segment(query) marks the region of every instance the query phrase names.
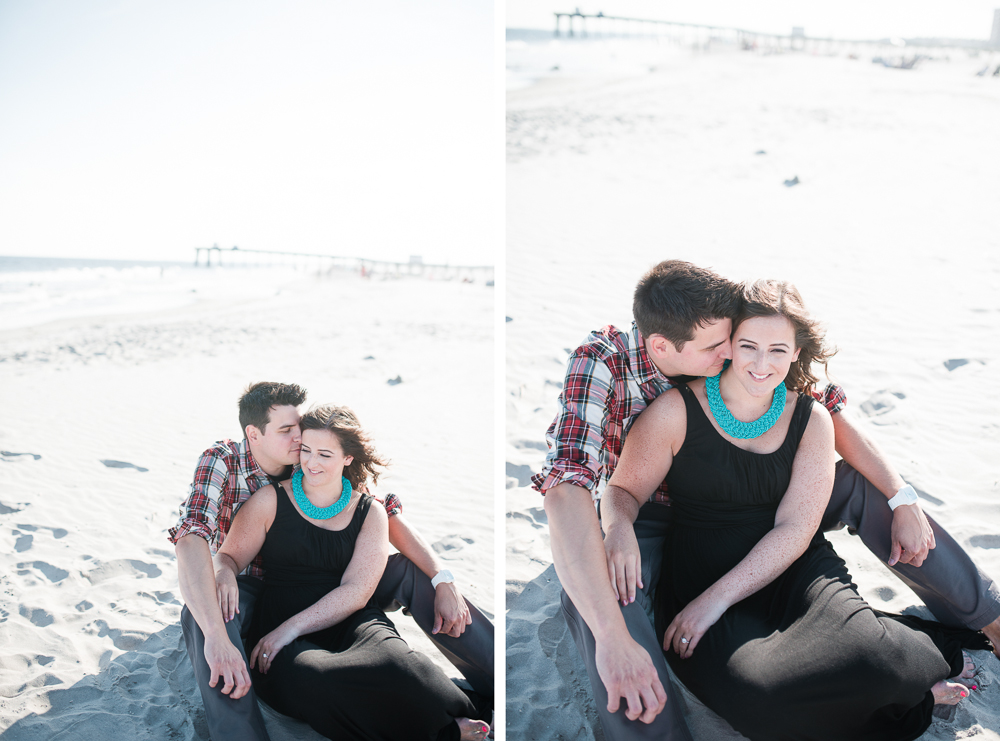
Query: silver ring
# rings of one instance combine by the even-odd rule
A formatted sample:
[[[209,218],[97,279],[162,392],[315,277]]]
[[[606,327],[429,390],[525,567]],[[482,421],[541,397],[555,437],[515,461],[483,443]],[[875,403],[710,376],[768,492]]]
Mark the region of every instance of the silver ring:
[[[267,658],[269,656],[265,653],[262,653],[263,658]]]
[[[683,637],[679,641],[683,644],[688,644],[690,643],[690,639]]]

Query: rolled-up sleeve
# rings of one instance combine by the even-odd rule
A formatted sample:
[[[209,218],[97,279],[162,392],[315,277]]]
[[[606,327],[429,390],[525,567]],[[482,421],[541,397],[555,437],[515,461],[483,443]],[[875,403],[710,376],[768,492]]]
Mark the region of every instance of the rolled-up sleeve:
[[[181,505],[179,511],[180,516],[175,526],[168,530],[168,540],[175,545],[180,538],[193,533],[203,538],[211,545],[218,529],[218,514],[228,476],[228,469],[224,460],[213,449],[204,453],[198,462],[188,496]]]
[[[839,413],[846,405],[847,400],[846,393],[842,387],[831,383],[829,384],[821,391],[814,388],[812,394],[815,399],[824,405],[831,414]]]
[[[585,355],[577,355],[570,359],[563,388],[558,399],[559,408],[555,419],[545,435],[549,450],[540,473],[532,477],[533,488],[543,494],[560,483],[567,482],[586,488],[593,492],[600,479],[602,453],[605,443],[605,426],[607,421],[609,397],[612,393],[611,372],[605,363]]]

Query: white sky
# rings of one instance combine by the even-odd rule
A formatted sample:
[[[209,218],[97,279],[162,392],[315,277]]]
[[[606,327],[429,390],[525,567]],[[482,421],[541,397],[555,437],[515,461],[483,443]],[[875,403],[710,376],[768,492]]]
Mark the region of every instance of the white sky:
[[[578,8],[586,14],[602,11],[606,14],[738,27],[765,32],[790,33],[793,26],[803,26],[807,35],[865,39],[892,37],[942,37],[990,39],[994,8],[1000,8],[1000,0],[840,0],[836,2],[818,2],[814,0],[767,0],[763,3],[744,0],[613,0],[506,0],[506,27],[554,29],[553,12],[571,12]]]
[[[494,5],[480,0],[333,2],[326,0],[171,0],[165,3],[148,0],[0,1],[0,255],[193,260],[194,247],[212,245],[396,258],[421,253],[426,260],[471,264],[492,263],[498,243],[491,236],[502,210],[502,116],[494,90]]]

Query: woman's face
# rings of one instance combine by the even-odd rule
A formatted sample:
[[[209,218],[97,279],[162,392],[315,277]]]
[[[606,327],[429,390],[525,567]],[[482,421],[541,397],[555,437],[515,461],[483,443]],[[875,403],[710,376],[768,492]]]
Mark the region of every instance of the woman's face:
[[[792,323],[783,316],[753,317],[744,321],[737,328],[732,340],[733,360],[730,370],[751,396],[759,397],[771,395],[776,387],[786,378],[790,365],[799,357],[799,350],[795,345],[795,332]]]
[[[334,434],[326,430],[303,430],[302,435],[300,453],[300,466],[308,485],[318,487],[340,481],[345,467],[350,465],[353,460],[353,456],[345,456],[338,439]]]

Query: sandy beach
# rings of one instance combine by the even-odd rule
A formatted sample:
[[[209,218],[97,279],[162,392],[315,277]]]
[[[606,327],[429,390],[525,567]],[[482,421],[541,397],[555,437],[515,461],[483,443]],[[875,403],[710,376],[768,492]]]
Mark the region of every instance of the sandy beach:
[[[568,353],[594,328],[631,324],[631,295],[637,278],[662,259],[679,258],[710,267],[731,279],[779,278],[793,281],[840,351],[830,364],[831,376],[847,390],[849,409],[921,495],[924,508],[962,544],[986,573],[1000,578],[1000,469],[997,465],[1000,313],[996,165],[1000,158],[1000,140],[986,123],[1000,115],[1000,80],[974,75],[987,61],[954,51],[906,71],[875,66],[868,57],[754,54],[718,47],[710,51],[610,41],[574,44],[508,42],[507,150],[506,499],[507,735],[519,739],[602,739],[587,677],[558,607],[560,586],[552,564],[542,498],[528,484],[545,457],[544,432],[553,419]],[[1000,739],[1000,662],[990,653],[976,652],[980,687],[948,720],[936,719],[922,738],[937,741],[955,738]],[[881,610],[927,614],[910,591],[853,537],[841,531],[829,536],[869,603]],[[742,738],[690,694],[680,697],[696,740]]]
[[[248,382],[279,379],[303,385],[311,402],[339,402],[352,407],[392,465],[377,490],[400,494],[406,516],[454,572],[466,597],[494,616],[493,417],[493,288],[482,284],[418,279],[364,280],[352,272],[322,277],[306,272],[258,269],[245,272],[214,268],[197,276],[165,274],[163,296],[149,302],[131,292],[94,289],[99,311],[59,311],[58,301],[36,304],[35,321],[9,323],[0,329],[0,382],[4,411],[0,420],[0,724],[3,739],[207,739],[204,716],[178,623],[181,606],[173,548],[167,539],[200,453],[217,439],[241,437],[235,401]],[[411,646],[427,653],[451,676],[459,676],[406,615],[390,614]],[[309,728],[268,714],[273,739],[317,737]],[[79,291],[58,300],[79,303],[87,298]],[[159,286],[153,278],[145,292],[152,296]]]

